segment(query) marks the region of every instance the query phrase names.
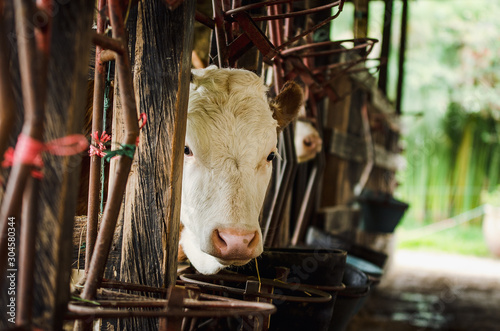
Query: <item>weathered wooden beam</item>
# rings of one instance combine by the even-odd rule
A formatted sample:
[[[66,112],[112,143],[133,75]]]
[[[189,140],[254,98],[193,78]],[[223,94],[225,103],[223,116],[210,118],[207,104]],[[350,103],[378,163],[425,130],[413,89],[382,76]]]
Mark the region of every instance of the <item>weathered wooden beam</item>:
[[[360,163],[366,162],[367,148],[365,141],[363,138],[350,134],[334,130],[331,139],[330,149],[329,152],[343,159]],[[400,170],[405,164],[404,158],[399,154],[388,151],[381,145],[376,144],[374,145],[375,157],[375,166],[393,171]]]
[[[354,0],[355,11],[354,12],[354,27],[353,25],[354,38],[366,38],[368,35],[368,26],[369,4],[369,0]]]
[[[147,114],[147,123],[142,130],[134,164],[129,179],[122,209],[124,219],[121,265],[121,280],[153,286],[168,286],[174,284],[176,277],[180,216],[181,189],[190,76],[192,44],[194,20],[194,1],[186,1],[173,11],[169,11],[162,0],[138,2],[137,12],[131,13],[128,25],[130,29],[129,45],[132,49],[131,56],[136,97],[139,112]],[[138,319],[127,322],[127,328],[140,330],[157,329],[157,321]],[[119,116],[119,107],[115,107],[115,116]]]

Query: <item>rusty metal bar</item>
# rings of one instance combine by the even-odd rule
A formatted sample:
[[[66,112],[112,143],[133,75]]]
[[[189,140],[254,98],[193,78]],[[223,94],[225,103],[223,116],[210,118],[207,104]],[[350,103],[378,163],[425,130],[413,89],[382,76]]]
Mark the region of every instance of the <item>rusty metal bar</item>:
[[[201,23],[207,27],[213,29],[215,28],[215,24],[214,19],[210,18],[203,13],[202,13],[197,10],[195,12],[195,20]]]
[[[313,8],[300,11],[293,12],[281,14],[276,13],[264,16],[253,16],[252,19],[257,22],[258,21],[262,21],[277,20],[281,19],[290,18],[306,15],[312,14],[328,9],[332,8],[339,5],[340,1],[338,1],[326,5],[320,6]],[[228,14],[230,13],[226,13],[226,15]],[[275,7],[276,5],[272,6]]]
[[[6,36],[7,36],[4,25],[4,16],[2,7],[0,4],[0,49],[2,50],[0,53],[0,158],[1,160],[8,145],[10,135],[13,128],[13,122],[15,118],[14,100],[9,70],[10,54],[10,48],[8,45]]]
[[[238,274],[220,273],[216,275],[191,274],[179,275],[180,279],[188,283],[192,284],[209,291],[215,291],[243,296],[248,294],[262,298],[285,301],[296,302],[301,302],[318,303],[331,301],[332,297],[331,294],[325,292],[315,287],[307,286],[300,284],[283,282],[275,280],[263,278],[259,280],[255,277]],[[271,286],[277,288],[294,292],[308,293],[305,296],[287,295],[275,293],[259,292],[253,291],[250,293],[247,292],[247,286],[245,289],[226,285],[228,283],[232,282],[240,284],[245,284],[249,281],[258,281],[263,285]],[[215,284],[212,282],[222,282],[224,285]]]
[[[168,289],[166,288],[155,287],[144,285],[137,284],[118,281],[115,281],[103,280],[100,287],[102,288],[115,289],[122,289],[130,291],[151,292],[164,294],[168,293]]]
[[[38,141],[42,141],[46,83],[43,80],[46,69],[46,61],[44,57],[48,52],[48,44],[41,44],[37,45],[37,41],[41,41],[39,37],[33,38],[35,32],[33,23],[29,21],[35,11],[35,4],[28,0],[15,0],[14,5],[19,61],[23,94],[23,102],[25,110],[25,118],[22,130],[22,134]],[[7,266],[4,262],[7,258],[7,237],[9,217],[14,217],[16,221],[19,220],[23,194],[28,179],[33,180],[30,175],[32,165],[14,162],[2,204],[0,214],[1,229],[0,236],[0,285],[2,284]],[[37,48],[44,51],[37,55]]]
[[[152,311],[126,310],[102,309],[97,307],[89,307],[70,303],[68,306],[69,313],[66,315],[66,319],[81,319],[118,318],[126,318],[141,317],[145,318],[194,317],[216,317],[243,316],[261,314],[273,314],[276,310],[274,305],[268,303],[256,302],[248,302],[234,299],[220,302],[214,301],[201,301],[190,299],[185,299],[183,304],[186,309],[180,312],[174,311],[156,310]]]
[[[381,53],[380,58],[387,60],[386,64],[381,66],[379,74],[378,85],[379,89],[385,94],[387,94],[387,87],[388,65],[388,60],[390,52],[391,39],[392,33],[393,2],[393,0],[385,0],[384,20],[383,31],[382,36]]]
[[[168,302],[165,308],[165,311],[173,315],[170,319],[162,318],[159,322],[159,331],[177,331],[182,329],[182,318],[181,314],[183,310],[183,302],[187,294],[187,290],[172,285],[169,289]]]
[[[407,36],[408,14],[408,0],[403,0],[402,16],[401,21],[401,28],[400,47],[399,52],[398,73],[397,88],[396,95],[395,110],[398,115],[402,113],[402,108],[401,110],[402,102],[403,87],[404,75],[404,67],[406,47]]]
[[[100,46],[103,49],[108,49],[114,51],[120,55],[122,55],[126,54],[126,48],[127,46],[123,44],[124,43],[119,40],[115,38],[111,38],[99,33],[94,33],[92,36],[92,42],[96,45]]]
[[[313,32],[324,26],[339,16],[343,9],[344,3],[345,0],[340,0],[335,3],[338,3],[338,8],[337,13],[308,29],[296,36],[290,39],[286,42],[285,43],[278,46],[277,45],[277,50],[281,51],[296,41]]]
[[[258,27],[256,25],[248,14],[244,12],[234,14],[234,19],[239,23],[240,27],[253,43],[262,54],[265,61],[271,60],[277,54],[274,46]]]
[[[88,273],[98,231],[99,198],[101,169],[101,158],[94,154],[90,159],[89,185],[88,196],[87,227],[86,238],[85,265],[85,272]],[[95,145],[97,144],[94,138],[94,133],[97,132],[97,137],[103,130],[104,91],[105,85],[105,75],[106,65],[101,60],[101,55],[103,50],[101,46],[96,45],[95,58],[94,88],[93,99],[93,109],[91,143]],[[106,0],[99,0],[98,4],[97,27],[97,34],[101,35],[105,29],[106,18],[102,14],[106,4]]]
[[[227,67],[229,64],[228,59],[228,55],[226,35],[224,31],[224,24],[225,24],[223,11],[221,1],[219,0],[212,0],[215,28],[215,33],[217,49],[218,56],[217,54],[218,64],[219,68]]]
[[[269,21],[268,23],[270,39],[274,45],[281,45],[283,38],[283,31],[279,21]],[[282,63],[279,58],[274,62],[273,69],[273,73],[274,87],[277,96],[280,90],[284,83]],[[275,14],[279,13],[278,5],[268,7],[268,14]]]
[[[281,51],[281,56],[287,56],[296,53],[301,57],[320,56],[329,55],[339,53],[347,53],[356,50],[362,49],[368,47],[370,53],[374,45],[379,40],[372,38],[360,38],[356,39],[350,39],[331,41],[312,43],[307,44],[291,48]],[[355,45],[351,48],[348,49],[342,48],[333,49],[324,51],[301,53],[299,52],[310,50],[314,48],[329,46],[339,46],[345,43],[354,43]]]
[[[121,156],[117,162],[116,177],[113,187],[110,188],[107,204],[103,216],[101,226],[97,239],[82,297],[89,300],[94,298],[102,278],[105,268],[119,213],[131,166],[133,160],[129,157],[125,156]],[[134,91],[129,57],[127,52],[116,58],[116,65],[120,87],[120,95],[125,115],[124,121],[125,127],[125,133],[123,145],[131,145],[135,146],[139,131]],[[125,37],[125,30],[123,16],[119,0],[109,0],[110,21],[113,28],[113,38],[119,40],[122,44],[123,49],[127,49]]]
[[[298,0],[268,0],[270,1],[258,2],[229,10],[225,13],[225,15],[230,16],[237,13],[244,12],[254,9],[261,8],[267,6],[289,3]]]
[[[101,50],[100,59],[101,63],[105,63],[107,62],[116,60],[117,55],[114,51],[110,50]]]
[[[309,176],[309,178],[305,194],[301,205],[294,232],[292,237],[291,244],[295,246],[299,244],[302,239],[308,224],[306,217],[310,207],[310,202],[314,195],[314,191],[313,191],[316,186],[317,179],[319,175],[318,172],[318,167],[319,166],[315,165]]]
[[[31,325],[32,320],[33,302],[34,272],[35,268],[36,238],[37,227],[39,221],[38,216],[38,205],[40,190],[40,180],[30,177],[27,182],[23,196],[22,207],[21,225],[20,248],[19,261],[20,265],[19,270],[19,289],[18,296],[19,312],[16,318],[16,325]],[[46,13],[47,20],[45,26],[40,26],[35,31],[35,39],[39,64],[38,71],[38,81],[40,109],[42,113],[39,120],[43,124],[43,113],[45,109],[47,71],[50,51],[50,43],[52,15],[52,0],[37,0],[38,7]],[[43,134],[43,126],[40,133]],[[41,135],[39,140],[42,140]]]

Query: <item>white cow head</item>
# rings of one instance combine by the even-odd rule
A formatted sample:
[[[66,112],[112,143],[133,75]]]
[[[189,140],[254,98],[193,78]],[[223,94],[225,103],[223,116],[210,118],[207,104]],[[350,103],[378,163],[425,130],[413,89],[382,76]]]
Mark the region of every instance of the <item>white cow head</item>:
[[[262,253],[263,248],[259,217],[272,171],[272,160],[277,154],[277,133],[294,119],[302,102],[302,89],[293,82],[287,83],[274,101],[269,104],[266,94],[267,89],[258,76],[249,71],[238,69],[222,69],[212,66],[205,69],[193,70],[189,99],[182,192],[181,221],[183,226],[180,242],[182,249],[194,267],[201,273],[212,274],[230,265],[243,265]]]
[[[294,142],[297,159],[298,162],[301,163],[308,161],[316,157],[317,153],[321,152],[322,148],[322,140],[318,132],[312,124],[308,122],[299,119],[296,123],[295,127],[294,136]]]

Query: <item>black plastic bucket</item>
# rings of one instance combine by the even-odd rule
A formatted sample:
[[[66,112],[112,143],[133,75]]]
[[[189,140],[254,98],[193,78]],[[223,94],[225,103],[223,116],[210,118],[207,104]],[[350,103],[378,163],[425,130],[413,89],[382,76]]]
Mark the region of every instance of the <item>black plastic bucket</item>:
[[[344,291],[338,293],[331,323],[328,329],[330,331],[340,331],[345,330],[353,316],[359,311],[364,304],[370,291],[370,281],[367,275],[357,268],[350,264],[347,264],[345,270],[343,278],[343,282],[346,287]]]
[[[327,232],[314,227],[309,227],[306,236],[306,242],[308,246],[330,249],[339,249],[348,251],[349,256],[357,257],[367,261],[383,269],[384,266],[387,259],[387,255],[381,252],[378,252],[369,248],[353,243],[346,238],[328,233]]]
[[[357,199],[361,206],[361,219],[360,228],[366,232],[373,232],[392,233],[405,213],[409,206],[407,203],[395,199],[391,196],[386,194],[378,194],[368,191]]]

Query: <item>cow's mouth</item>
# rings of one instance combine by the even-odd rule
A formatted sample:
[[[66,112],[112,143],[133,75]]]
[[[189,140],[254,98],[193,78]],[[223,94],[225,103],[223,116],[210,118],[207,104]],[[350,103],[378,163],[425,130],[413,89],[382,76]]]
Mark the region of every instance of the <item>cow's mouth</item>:
[[[246,259],[240,260],[242,259],[237,259],[227,260],[219,258],[216,257],[216,260],[221,264],[228,267],[231,266],[241,266],[245,265],[251,261],[251,259]]]

